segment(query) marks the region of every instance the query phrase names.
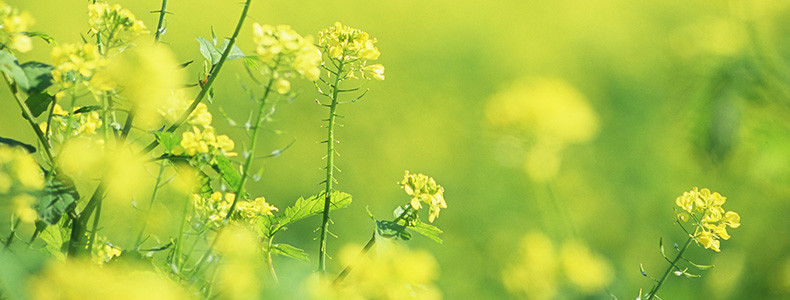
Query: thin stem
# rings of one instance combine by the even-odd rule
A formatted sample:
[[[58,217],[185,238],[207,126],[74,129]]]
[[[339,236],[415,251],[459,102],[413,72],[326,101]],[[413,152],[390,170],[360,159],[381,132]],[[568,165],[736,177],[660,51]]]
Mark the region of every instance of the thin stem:
[[[186,122],[189,116],[210,90],[212,85],[225,62],[229,54],[235,43],[248,12],[252,0],[247,0],[244,5],[243,9],[233,34],[229,40],[228,45],[222,54],[220,59],[214,67],[205,83],[199,93],[184,113],[180,116],[178,120],[167,129],[168,132],[173,132]],[[143,153],[147,153],[153,150],[160,143],[156,140],[153,140],[143,151]]]
[[[145,217],[143,218],[143,222],[142,227],[139,232],[135,244],[135,250],[139,251],[142,243],[142,238],[146,229],[148,223],[148,219],[157,195],[158,191],[161,186],[162,177],[164,172],[166,159],[160,162],[160,167],[154,186],[148,207],[145,213]]]
[[[333,282],[333,285],[337,285],[341,283],[348,275],[353,268],[353,264],[348,264],[350,265],[346,266]],[[358,257],[361,258],[365,256],[375,243],[376,239],[376,235],[375,230],[370,239],[359,253]]]
[[[8,236],[7,240],[5,241],[4,246],[6,249],[9,248],[13,241],[16,235],[15,236],[17,226],[19,226],[21,220],[18,218],[14,221],[13,222],[13,226],[11,227],[11,231]]]
[[[94,215],[93,220],[92,228],[90,232],[90,236],[87,243],[87,249],[88,253],[92,253],[93,245],[96,239],[101,213],[102,205],[103,201],[99,201],[96,207]]]
[[[338,105],[338,98],[339,90],[338,86],[341,78],[340,76],[335,76],[335,81],[332,87],[332,101],[329,107],[330,108],[328,122],[327,138],[326,142],[327,146],[327,158],[325,185],[325,197],[323,215],[320,234],[319,247],[319,262],[318,271],[322,274],[326,274],[326,239],[328,231],[329,221],[329,215],[331,199],[331,195],[333,191],[334,173],[335,166],[334,159],[335,152],[334,147],[335,141],[336,109]],[[340,61],[338,65],[337,74],[342,74],[343,61]]]
[[[35,122],[32,113],[27,106],[20,97],[18,88],[16,84],[10,79],[8,75],[4,73],[3,76],[4,79],[12,93],[16,102],[20,108],[22,112],[24,119],[28,121],[29,125],[31,126],[43,148],[46,155],[50,163],[54,164],[54,158],[51,152],[50,145],[44,135],[39,126]]]
[[[671,261],[669,266],[666,270],[661,278],[653,289],[649,293],[646,298],[646,300],[650,300],[654,297],[673,269],[677,268],[676,264],[682,257],[682,256],[694,239],[694,237],[690,236],[686,243],[680,250],[675,258]]]
[[[88,245],[85,236],[87,223],[93,211],[99,204],[105,193],[105,186],[104,182],[100,182],[87,204],[79,216],[73,218],[72,224],[72,228],[68,245],[67,250],[68,257],[75,257],[84,254],[86,249],[83,245]]]
[[[266,260],[271,274],[275,282],[275,283],[279,283],[278,277],[274,268],[272,259],[271,250],[274,237],[275,236],[271,236],[270,238],[269,236],[268,247],[269,251],[267,251],[266,256]]]
[[[249,176],[249,170],[253,161],[259,129],[261,128],[264,119],[266,101],[268,97],[275,78],[270,78],[263,96],[260,101],[260,104],[257,112],[257,116],[250,142],[250,147],[246,154],[246,158],[242,170],[241,179],[236,187],[234,187],[235,197],[224,220],[229,220],[233,213],[241,196],[245,183]]]
[[[155,33],[155,41],[158,42],[160,41],[163,30],[164,32],[164,27],[165,15],[167,12],[167,6],[168,0],[162,0],[162,5],[159,14],[158,24]]]

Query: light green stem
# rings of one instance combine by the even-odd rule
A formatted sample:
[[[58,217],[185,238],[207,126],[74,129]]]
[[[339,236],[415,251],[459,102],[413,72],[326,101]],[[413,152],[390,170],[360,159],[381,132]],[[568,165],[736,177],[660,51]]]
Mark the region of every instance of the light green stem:
[[[158,42],[160,41],[162,32],[164,29],[165,14],[167,13],[167,6],[168,0],[162,0],[162,5],[159,14],[158,24],[155,33],[155,41]]]
[[[329,114],[327,130],[327,140],[325,141],[327,145],[325,189],[324,193],[325,197],[322,222],[321,227],[319,243],[319,262],[318,271],[322,274],[326,273],[326,242],[330,217],[329,213],[331,201],[331,195],[333,191],[334,175],[334,158],[335,152],[334,148],[335,140],[336,110],[338,105],[339,85],[341,77],[340,76],[343,72],[343,61],[339,62],[333,87],[332,85],[332,100],[329,106],[330,110]]]
[[[684,245],[679,251],[675,258],[671,261],[669,266],[666,270],[661,278],[654,287],[647,295],[646,300],[652,299],[656,294],[664,282],[665,282],[672,270],[676,268],[676,264],[682,257],[682,256],[694,239],[692,235]]]
[[[44,135],[39,126],[36,124],[32,113],[24,102],[19,94],[18,86],[4,73],[3,77],[8,86],[11,91],[14,98],[19,107],[22,112],[24,118],[29,124],[34,131],[39,141],[44,149],[45,154],[50,163],[54,165],[55,161],[53,156],[51,152],[50,145]]]

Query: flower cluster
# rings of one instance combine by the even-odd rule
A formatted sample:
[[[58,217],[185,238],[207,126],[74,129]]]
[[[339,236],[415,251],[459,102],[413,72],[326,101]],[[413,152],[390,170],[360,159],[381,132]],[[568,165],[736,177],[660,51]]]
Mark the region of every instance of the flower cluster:
[[[20,12],[16,9],[0,1],[0,21],[2,21],[2,29],[0,32],[0,42],[6,47],[21,52],[29,52],[32,48],[32,43],[31,39],[26,33],[28,29],[34,22],[32,16],[26,12]]]
[[[96,130],[102,126],[103,123],[97,111],[84,112],[80,112],[80,108],[74,108],[72,115],[70,117],[68,112],[63,109],[59,104],[55,104],[52,111],[51,125],[55,125],[50,128],[47,127],[47,122],[42,122],[38,125],[42,132],[47,133],[51,136],[56,136],[61,140],[66,137],[62,136],[68,131],[73,136],[85,134],[93,134]],[[70,128],[69,126],[74,126]]]
[[[189,116],[188,122],[193,125],[191,131],[186,131],[182,133],[180,145],[175,147],[172,151],[175,155],[185,154],[189,156],[204,155],[208,161],[212,161],[218,155],[229,157],[235,156],[237,153],[231,152],[235,146],[235,142],[226,135],[216,135],[214,129],[211,125],[212,117],[205,104],[200,103],[193,112]],[[198,127],[203,127],[203,131]]]
[[[108,242],[106,238],[102,236],[97,236],[97,242],[93,243],[92,260],[95,264],[102,264],[110,262],[114,257],[120,257],[122,253],[121,249],[115,246]]]
[[[39,167],[34,160],[23,148],[17,147],[11,147],[0,143],[0,209],[7,203],[12,203],[11,210],[15,216],[24,222],[31,223],[35,221],[38,216],[36,212],[32,207],[35,202],[34,195],[40,192],[44,187],[44,180],[43,175]],[[3,209],[0,211],[7,211]]]
[[[380,64],[367,65],[369,60],[376,60],[381,55],[375,44],[378,40],[370,37],[368,33],[358,29],[343,25],[338,21],[331,27],[323,30],[318,34],[319,38],[318,45],[338,69],[339,75],[354,78],[356,77],[355,73],[359,73],[363,78],[367,78],[371,77],[378,80],[384,80],[384,66]]]
[[[238,215],[244,218],[253,218],[259,216],[268,216],[273,215],[272,211],[278,211],[278,208],[266,202],[265,197],[258,197],[251,201],[240,201],[237,203]]]
[[[147,32],[146,26],[139,20],[127,9],[123,8],[117,4],[111,5],[105,2],[100,2],[89,5],[89,20],[90,32],[99,36],[104,44],[111,48],[123,45],[130,42],[139,35]]]
[[[740,226],[740,217],[738,213],[731,211],[725,211],[721,206],[726,202],[726,198],[717,192],[712,192],[707,187],[700,190],[695,186],[691,191],[685,192],[680,196],[676,198],[676,205],[680,207],[683,211],[677,213],[678,220],[684,222],[691,220],[696,229],[693,236],[696,241],[707,249],[711,249],[717,252],[720,252],[720,239],[728,240],[731,237],[727,231],[727,227],[736,228]]]
[[[442,208],[447,208],[447,205],[443,196],[444,191],[443,187],[437,184],[434,179],[423,174],[412,174],[407,171],[405,171],[404,179],[400,182],[401,186],[408,195],[413,197],[411,198],[410,205],[413,209],[418,210],[421,208],[421,202],[424,202],[430,206],[429,222],[433,222],[439,214]]]
[[[230,207],[235,198],[235,194],[231,193],[225,193],[224,195],[220,192],[214,192],[207,199],[197,194],[192,194],[191,198],[198,220],[217,227],[221,225],[221,221],[225,218]]]
[[[275,88],[280,95],[290,92],[290,78],[300,76],[312,81],[318,80],[320,73],[321,54],[314,44],[312,36],[302,37],[289,26],[285,25],[261,25],[256,22],[253,26],[253,40],[256,45],[256,52],[260,61],[267,65],[263,72],[269,72],[275,81]]]
[[[107,62],[100,54],[98,46],[95,44],[87,43],[82,45],[72,44],[63,44],[54,47],[50,53],[54,68],[52,72],[54,81],[58,83],[64,88],[68,88],[80,83],[88,85],[96,72],[101,67],[106,66]]]

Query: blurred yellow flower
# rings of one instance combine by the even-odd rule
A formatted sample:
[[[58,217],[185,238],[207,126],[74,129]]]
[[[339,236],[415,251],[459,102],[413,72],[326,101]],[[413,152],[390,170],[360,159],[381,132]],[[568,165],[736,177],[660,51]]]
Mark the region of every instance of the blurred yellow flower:
[[[8,5],[1,1],[0,2],[0,22],[2,22],[0,29],[0,43],[9,48],[23,53],[32,50],[32,42],[30,38],[26,33],[29,29],[29,27],[33,25],[34,21],[31,15],[27,11],[20,12],[15,8]]]
[[[558,262],[554,245],[550,238],[541,232],[530,232],[524,237],[519,245],[519,255],[516,261],[508,265],[502,274],[502,280],[507,290],[516,295],[522,298],[529,299],[552,299],[557,293],[559,287],[558,278],[559,271],[558,266]]]
[[[266,64],[269,68],[270,75],[279,79],[276,83],[276,90],[281,94],[287,93],[290,89],[290,84],[285,78],[301,76],[313,81],[317,80],[320,73],[321,53],[315,45],[312,36],[303,37],[287,25],[262,25],[258,23],[253,23],[253,41],[256,45],[256,50],[259,60]]]
[[[111,48],[125,45],[133,40],[139,35],[143,33],[147,33],[147,29],[143,22],[136,19],[134,15],[127,9],[123,8],[117,4],[111,5],[105,2],[98,2],[88,5],[90,33],[101,36],[104,44]]]
[[[591,252],[587,245],[580,241],[572,240],[564,243],[561,250],[561,257],[564,273],[569,280],[584,293],[588,294],[601,293],[606,287],[614,279],[614,272],[612,267],[605,258]]]

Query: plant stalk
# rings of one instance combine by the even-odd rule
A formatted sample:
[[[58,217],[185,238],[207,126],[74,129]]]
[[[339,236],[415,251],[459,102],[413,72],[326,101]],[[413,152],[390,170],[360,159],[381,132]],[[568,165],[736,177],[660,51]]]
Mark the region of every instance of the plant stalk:
[[[326,240],[330,218],[329,214],[331,201],[331,195],[333,191],[334,175],[335,166],[334,161],[335,149],[334,151],[335,138],[336,110],[338,105],[339,85],[341,79],[340,74],[342,74],[343,62],[339,63],[334,84],[332,87],[332,100],[329,106],[330,110],[329,114],[327,130],[327,157],[325,188],[325,197],[319,243],[319,262],[318,271],[322,274],[326,274]]]
[[[646,300],[652,299],[656,294],[664,282],[665,282],[672,270],[676,268],[676,264],[682,257],[682,256],[694,239],[691,235],[684,245],[679,251],[675,258],[671,261],[670,265],[666,270],[661,278],[653,289],[647,294]]]

